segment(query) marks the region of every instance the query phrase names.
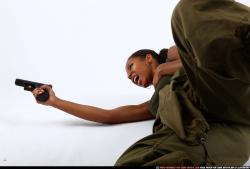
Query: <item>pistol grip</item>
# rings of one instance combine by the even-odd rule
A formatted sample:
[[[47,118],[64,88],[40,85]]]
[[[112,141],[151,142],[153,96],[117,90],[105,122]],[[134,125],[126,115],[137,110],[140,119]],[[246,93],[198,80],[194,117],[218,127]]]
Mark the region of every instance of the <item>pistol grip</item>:
[[[44,102],[48,100],[49,98],[49,94],[46,90],[45,92],[36,96],[36,100],[42,102]]]

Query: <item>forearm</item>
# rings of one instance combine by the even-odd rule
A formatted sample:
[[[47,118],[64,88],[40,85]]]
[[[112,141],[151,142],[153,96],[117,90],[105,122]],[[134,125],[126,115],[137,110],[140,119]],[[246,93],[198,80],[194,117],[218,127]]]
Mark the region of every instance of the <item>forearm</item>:
[[[91,121],[102,123],[108,123],[109,119],[109,115],[110,115],[108,110],[103,109],[92,106],[87,105],[83,105],[60,99],[57,99],[53,105],[50,105],[53,107],[61,110],[65,112],[80,118]]]
[[[174,61],[173,61],[161,64],[160,66],[159,64],[158,71],[158,72],[160,76],[169,75],[173,75],[178,69],[182,67],[182,64],[180,60],[179,59]]]

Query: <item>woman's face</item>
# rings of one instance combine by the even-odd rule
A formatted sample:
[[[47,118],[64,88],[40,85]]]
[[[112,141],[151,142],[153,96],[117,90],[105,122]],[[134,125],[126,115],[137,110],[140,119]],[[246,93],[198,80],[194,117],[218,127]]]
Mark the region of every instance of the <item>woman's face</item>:
[[[143,87],[145,88],[151,85],[153,80],[154,70],[151,63],[153,58],[152,57],[150,54],[151,57],[150,58],[146,57],[145,59],[137,57],[128,59],[126,65],[126,70],[128,78],[135,84],[141,87]]]

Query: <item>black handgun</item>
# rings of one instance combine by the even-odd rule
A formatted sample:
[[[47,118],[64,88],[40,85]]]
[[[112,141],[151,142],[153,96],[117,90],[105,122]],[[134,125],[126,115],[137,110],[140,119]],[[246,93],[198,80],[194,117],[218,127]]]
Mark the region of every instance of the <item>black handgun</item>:
[[[22,79],[17,79],[16,78],[15,83],[17,86],[21,86],[25,88],[23,89],[27,91],[32,91],[36,88],[41,86],[44,85],[44,84],[36,82],[24,80]],[[45,89],[45,92],[37,96],[36,95],[36,100],[43,102],[47,100],[48,100],[49,96],[49,94]],[[48,85],[51,87],[52,89],[52,85]]]

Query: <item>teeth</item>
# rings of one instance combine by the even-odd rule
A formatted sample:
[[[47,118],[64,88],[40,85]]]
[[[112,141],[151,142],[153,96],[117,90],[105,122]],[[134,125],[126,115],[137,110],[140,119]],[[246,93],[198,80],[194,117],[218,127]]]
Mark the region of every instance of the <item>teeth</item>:
[[[137,81],[137,76],[135,76],[133,80],[134,80],[135,84]]]

